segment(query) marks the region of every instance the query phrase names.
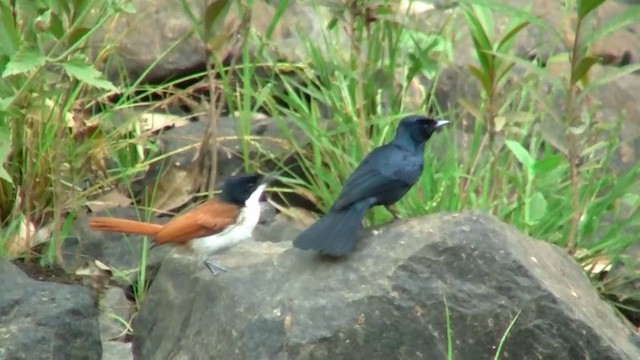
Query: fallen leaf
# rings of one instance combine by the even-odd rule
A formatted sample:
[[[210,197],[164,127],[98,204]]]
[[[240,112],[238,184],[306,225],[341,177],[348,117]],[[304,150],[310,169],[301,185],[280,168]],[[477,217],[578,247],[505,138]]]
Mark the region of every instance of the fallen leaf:
[[[85,286],[90,288],[92,292],[97,298],[101,298],[108,288],[110,280],[113,276],[113,271],[108,266],[97,260],[85,262],[85,266],[79,267],[75,270],[75,275],[80,276],[81,283]]]
[[[152,132],[164,129],[170,127],[178,127],[182,126],[187,125],[190,121],[183,117],[178,116],[169,114],[157,113],[142,113],[139,117],[140,124],[143,131],[147,131]]]
[[[9,258],[13,258],[19,255],[26,253],[35,246],[45,242],[48,240],[51,233],[52,223],[47,224],[39,229],[36,229],[35,225],[30,221],[26,217],[22,216],[16,230],[4,241],[5,250]]]
[[[591,275],[600,273],[610,271],[612,266],[612,262],[610,258],[604,255],[598,255],[596,256],[590,256],[585,260],[581,262],[581,266],[585,272]],[[587,254],[587,250],[582,248],[578,248],[575,253],[575,257],[579,258]]]
[[[154,179],[157,183],[152,182],[145,187],[144,197],[149,207],[153,209],[155,215],[163,214],[183,205],[193,198],[197,190],[199,181],[196,176],[200,176],[197,172],[197,166],[189,166],[186,168],[180,167],[174,164],[167,169],[158,179]]]
[[[102,195],[94,200],[87,202],[87,206],[91,209],[92,212],[99,212],[103,210],[110,209],[118,207],[124,207],[129,206],[133,201],[128,197],[119,192],[117,189],[114,189]]]
[[[5,251],[10,259],[26,252],[34,245],[35,241],[34,237],[35,233],[35,226],[26,219],[23,218],[18,225],[18,229],[4,241]]]
[[[105,264],[98,260],[93,260],[95,261],[88,262],[82,267],[78,267],[75,272],[75,275],[84,276],[104,276],[106,275],[111,276],[112,272],[111,268]]]

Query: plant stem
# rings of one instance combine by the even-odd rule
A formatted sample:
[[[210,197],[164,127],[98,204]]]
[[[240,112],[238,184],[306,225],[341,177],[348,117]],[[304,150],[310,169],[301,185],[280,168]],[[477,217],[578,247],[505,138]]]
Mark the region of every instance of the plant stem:
[[[566,249],[571,255],[575,250],[577,231],[581,216],[579,200],[579,188],[580,182],[578,164],[578,157],[576,137],[571,130],[578,116],[575,109],[574,97],[577,90],[577,82],[580,79],[574,79],[573,73],[575,72],[581,54],[579,54],[579,38],[582,22],[579,18],[576,27],[571,57],[571,74],[567,96],[566,104],[567,122],[567,131],[566,131],[568,150],[567,155],[570,166],[570,172],[572,195],[572,213],[569,233],[566,245]]]
[[[204,140],[201,146],[201,152],[209,152],[209,166],[208,193],[209,197],[212,197],[215,191],[217,172],[218,124],[218,119],[221,113],[222,107],[221,103],[223,96],[216,91],[216,81],[214,72],[211,66],[211,61],[207,60],[206,64],[210,96],[209,113],[209,120]]]
[[[358,0],[352,0],[349,4],[350,18],[349,31],[351,46],[350,52],[352,69],[355,69],[356,80],[355,89],[355,101],[356,107],[354,116],[357,122],[357,126],[358,136],[360,140],[360,151],[363,157],[367,151],[368,147],[368,141],[366,126],[366,115],[364,94],[364,90],[366,74],[366,63],[361,60],[361,47],[359,41],[362,39],[358,33],[358,21],[361,16],[361,7]]]

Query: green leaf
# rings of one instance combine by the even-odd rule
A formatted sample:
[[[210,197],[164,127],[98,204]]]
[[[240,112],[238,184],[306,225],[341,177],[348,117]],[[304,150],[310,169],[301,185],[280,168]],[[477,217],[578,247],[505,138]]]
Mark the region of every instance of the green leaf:
[[[335,28],[337,25],[339,20],[337,17],[333,16],[327,24],[326,27],[326,29],[330,31],[335,29]]]
[[[270,40],[276,28],[281,22],[282,18],[290,7],[289,6],[289,0],[281,0],[283,1],[278,1],[278,5],[276,7],[275,12],[272,17],[267,29],[264,34],[264,40]],[[329,26],[327,24],[327,30],[330,30]],[[264,43],[269,42],[267,41],[263,41]]]
[[[532,14],[530,10],[531,6],[519,7],[508,5],[503,1],[481,0],[464,0],[465,3],[474,4],[491,9],[510,16],[507,17],[514,19],[519,19],[526,21],[543,29],[547,32],[548,35],[553,35],[556,39],[554,40],[564,42],[562,34],[551,27],[549,23],[540,17]]]
[[[493,13],[490,8],[480,5],[472,5],[471,8],[479,24],[484,31],[488,39],[493,39],[495,38]]]
[[[559,154],[550,154],[539,160],[537,160],[533,166],[533,172],[536,176],[540,176],[544,177],[545,175],[549,174],[559,166],[563,160],[563,156]]]
[[[199,26],[195,26],[199,24],[199,19],[197,19],[195,14],[194,13],[191,5],[189,1],[185,0],[180,0],[180,1],[182,8],[182,14],[186,16],[191,24],[193,24],[193,28],[194,30],[198,35],[201,39],[204,39],[203,27]]]
[[[458,103],[462,106],[464,110],[468,112],[476,119],[481,119],[482,115],[479,108],[474,104],[473,104],[469,101],[463,98],[458,98]]]
[[[535,63],[529,60],[521,58],[512,54],[507,54],[494,52],[493,55],[501,59],[505,59],[518,65],[524,68],[530,72],[536,75],[540,78],[548,81],[553,88],[561,90],[565,86],[560,77],[552,73],[546,69],[539,66]]]
[[[68,42],[70,47],[71,47],[77,44],[81,40],[86,38],[87,34],[89,34],[91,30],[92,29],[90,29],[86,27],[77,27],[72,30],[72,32],[68,34]]]
[[[492,44],[480,21],[474,13],[469,10],[465,10],[465,15],[474,46],[476,54],[481,65],[484,71],[488,73],[491,69],[491,60],[490,56],[487,52],[492,51]]]
[[[527,20],[517,25],[505,34],[505,36],[501,39],[496,48],[496,52],[502,53],[505,52],[509,52],[512,44],[515,39],[515,36],[522,30],[530,24]]]
[[[636,63],[621,67],[616,68],[608,67],[602,67],[607,71],[599,73],[598,77],[593,79],[584,89],[581,95],[585,95],[592,91],[601,87],[606,84],[619,78],[635,72],[640,70],[640,63]]]
[[[578,0],[577,4],[578,20],[579,21],[580,21],[585,18],[588,14],[594,10],[605,2],[605,0]]]
[[[9,155],[11,143],[10,131],[8,126],[0,125],[0,178],[12,184],[13,184],[12,180],[9,174],[4,167],[4,163],[5,163]]]
[[[53,13],[51,16],[49,29],[52,34],[57,38],[55,39],[61,39],[64,35],[65,31],[63,22],[57,14]]]
[[[526,167],[528,170],[532,169],[533,163],[534,165],[534,160],[525,148],[519,143],[515,141],[509,140],[505,140],[506,145],[516,157],[522,165]]]
[[[484,72],[477,67],[472,65],[468,65],[468,68],[471,73],[479,80],[484,90],[487,94],[491,93],[491,84],[488,78]]]
[[[44,65],[47,59],[42,55],[38,53],[36,49],[24,48],[20,48],[10,59],[10,60],[2,74],[3,78],[13,75],[25,73],[36,69]]]
[[[547,209],[547,204],[546,200],[543,195],[539,192],[535,192],[529,200],[527,204],[528,208],[527,215],[528,213],[528,218],[524,220],[528,223],[526,224],[532,225],[536,223],[546,215]]]
[[[136,14],[137,12],[137,10],[135,6],[132,2],[126,1],[120,4],[120,10],[121,10],[126,13],[131,14]]]
[[[585,149],[581,152],[579,156],[582,157],[588,156],[597,151],[610,145],[605,141],[601,141]]]
[[[583,79],[593,65],[599,62],[599,60],[597,57],[589,56],[581,57],[572,72],[571,77],[571,84],[575,84]]]
[[[13,102],[15,97],[13,96],[9,96],[11,97],[4,98],[0,98],[0,112],[6,112],[9,108],[9,107]]]
[[[205,11],[204,20],[205,33],[207,37],[217,33],[223,23],[226,16],[229,11],[232,1],[228,0],[216,0],[208,5]]]
[[[625,11],[621,14],[609,19],[603,24],[584,35],[584,36],[580,41],[581,47],[585,47],[593,45],[597,41],[613,33],[622,28],[637,22],[640,17],[640,5],[629,5],[631,6],[626,6]]]
[[[51,6],[50,4],[50,8],[54,8],[58,10],[61,13],[68,15],[71,11],[70,5],[71,5],[69,0],[53,0]]]
[[[506,80],[508,75],[515,65],[515,63],[511,62],[504,61],[500,61],[500,66],[499,66],[497,71],[496,72],[496,79],[498,80],[499,84],[503,84],[503,80]]]
[[[61,65],[68,75],[84,83],[94,87],[113,91],[117,90],[111,82],[105,79],[102,79],[102,73],[94,68],[92,65],[84,61],[78,59],[63,63]]]
[[[0,1],[0,55],[12,56],[17,50],[20,43],[20,37],[14,25],[11,8],[4,1]]]
[[[90,6],[92,2],[92,0],[72,0],[73,5],[71,6],[74,10],[75,16],[77,18],[83,14]]]

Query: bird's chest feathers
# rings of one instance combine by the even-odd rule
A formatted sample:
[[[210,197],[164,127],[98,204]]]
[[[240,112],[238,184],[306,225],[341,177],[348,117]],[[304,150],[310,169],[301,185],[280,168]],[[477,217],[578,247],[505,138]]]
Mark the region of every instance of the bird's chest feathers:
[[[259,220],[261,210],[259,200],[261,191],[257,191],[258,194],[254,193],[245,203],[245,205],[241,211],[235,224],[229,226],[224,230],[219,233],[192,240],[191,245],[192,250],[199,253],[214,253],[225,248],[231,247],[239,242],[247,239],[251,237],[253,231]]]

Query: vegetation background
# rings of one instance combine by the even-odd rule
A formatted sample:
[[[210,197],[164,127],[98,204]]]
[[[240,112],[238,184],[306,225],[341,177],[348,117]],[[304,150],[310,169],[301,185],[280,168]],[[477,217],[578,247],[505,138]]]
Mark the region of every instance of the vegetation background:
[[[98,48],[93,41],[113,20],[145,12],[126,0],[91,1],[87,0],[0,0],[0,255],[47,265],[62,262],[61,247],[78,212],[105,208],[105,191],[123,206],[135,202],[143,219],[155,211],[173,211],[196,195],[212,194],[220,176],[219,149],[224,141],[236,141],[244,170],[280,171],[283,199],[277,207],[293,217],[302,213],[286,199],[303,199],[310,210],[326,210],[357,163],[373,148],[389,140],[400,117],[418,112],[453,120],[456,126],[430,142],[424,174],[419,183],[396,207],[401,217],[475,209],[486,211],[535,238],[563,247],[580,263],[603,295],[631,318],[637,315],[637,265],[629,254],[640,234],[640,162],[618,160],[637,138],[624,137],[629,113],[606,110],[601,100],[611,84],[625,77],[638,77],[639,62],[608,58],[598,51],[602,42],[640,18],[639,6],[627,6],[625,11],[600,22],[597,13],[611,2],[602,0],[565,1],[562,27],[554,26],[528,9],[488,0],[462,0],[437,20],[427,16],[434,6],[422,1],[350,0],[329,2],[318,22],[322,36],[301,33],[293,52],[283,55],[274,50],[274,39],[294,2],[278,1],[271,4],[272,11],[259,32],[254,27],[258,1],[212,1],[201,11],[185,0],[179,4],[192,23],[192,29],[137,74],[116,61],[117,39],[106,38]],[[172,127],[194,117],[208,126],[196,144],[167,153],[158,151],[158,127],[144,122],[148,114],[165,114]],[[195,39],[201,42],[206,68],[159,81],[149,76],[179,45]],[[137,194],[136,184],[166,159],[195,146],[201,148],[185,171],[164,173],[142,197]],[[529,30],[555,49],[547,55],[523,56],[518,44]],[[473,88],[453,99],[441,95],[442,84],[449,84],[452,71]],[[278,128],[277,135],[256,135],[254,129],[260,113]],[[381,224],[392,218],[384,209],[376,209],[367,217],[368,224]],[[233,134],[219,134],[221,121],[233,117]],[[472,54],[461,61],[460,46]]]

